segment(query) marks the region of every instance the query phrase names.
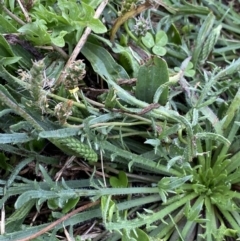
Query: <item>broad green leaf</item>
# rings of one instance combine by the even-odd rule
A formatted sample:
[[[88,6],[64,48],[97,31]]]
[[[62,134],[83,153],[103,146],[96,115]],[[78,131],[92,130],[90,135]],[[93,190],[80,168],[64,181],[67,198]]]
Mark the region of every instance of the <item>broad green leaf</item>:
[[[13,57],[14,55],[14,54],[10,45],[9,45],[7,41],[3,36],[4,35],[0,35],[0,56],[7,57]]]
[[[102,1],[103,0],[82,0],[82,2],[92,7],[92,8],[96,8]]]
[[[15,6],[15,4],[16,0],[10,0],[8,1],[10,9],[13,13]]]
[[[167,32],[168,37],[169,41],[170,42],[171,42],[177,45],[181,45],[182,41],[181,42],[181,37],[178,30],[174,24],[171,24],[171,25]]]
[[[74,198],[68,199],[62,210],[63,213],[67,213],[76,206],[80,199],[80,197],[76,197],[78,198]]]
[[[55,199],[50,199],[47,201],[47,205],[49,209],[54,210],[59,208],[59,207]]]
[[[124,47],[116,43],[115,43],[113,47],[112,42],[109,41],[109,40],[98,35],[92,34],[92,36],[106,44],[111,48],[113,52],[119,54],[120,56],[119,55],[120,60],[119,60],[121,63],[121,60],[125,62],[125,64],[129,67],[127,68],[132,70],[132,76],[135,77],[136,77],[139,69],[139,64],[140,58],[140,56],[138,60],[138,57],[135,51],[129,47]],[[122,66],[124,67],[123,63]]]
[[[113,58],[106,49],[98,45],[91,43],[87,42],[84,46],[81,52],[91,64],[94,70],[104,79],[111,79],[115,81],[118,79],[128,79],[130,78],[127,73],[123,67],[117,64]]]
[[[167,52],[165,48],[161,46],[157,45],[156,45],[152,48],[152,52],[157,55],[162,56],[164,56],[166,53]]]
[[[17,31],[17,29],[8,21],[6,17],[5,17],[0,14],[0,33],[4,34],[9,33],[16,33]]]
[[[62,10],[62,14],[65,19],[72,25],[77,29],[79,28],[78,26],[86,27],[87,26],[91,28],[95,33],[103,33],[107,31],[107,30],[104,24],[98,19],[94,18],[94,14],[95,12],[92,6],[87,4],[86,5],[83,1],[80,6],[76,1],[71,1],[59,0],[58,3],[59,8]]]
[[[26,24],[18,30],[21,33],[25,35],[27,39],[33,42],[37,45],[41,45],[50,44],[51,42],[51,37],[49,33],[46,25],[46,21],[41,19],[42,20],[38,20],[38,18],[35,22]]]
[[[138,75],[136,87],[136,91],[135,93],[137,98],[148,103],[153,103],[153,98],[155,93],[158,88],[159,87],[169,81],[169,78],[167,64],[162,58],[155,56],[154,58],[150,60],[144,65],[140,67]],[[165,105],[167,101],[168,97],[168,88],[165,88],[160,97],[159,102],[161,105]]]
[[[18,62],[21,68],[26,69],[30,69],[32,66],[32,60],[35,59],[36,56],[35,56],[26,49],[20,45],[11,45],[13,53],[14,51],[14,56],[18,57],[20,58]],[[41,54],[38,55],[41,56]]]
[[[62,0],[58,0],[57,4],[61,11],[61,13],[64,18],[70,22],[73,21],[77,21],[88,15],[89,18],[93,17],[94,11],[90,6],[89,8],[87,7],[89,6],[82,2],[81,5],[77,3],[78,2],[72,0],[68,1]]]
[[[53,27],[62,26],[69,24],[70,24],[68,20],[61,15],[57,14],[55,10],[52,7],[46,8],[41,4],[35,7],[34,8],[34,13],[38,18],[39,19],[45,20],[49,27]]]
[[[152,48],[154,45],[155,44],[153,36],[151,33],[147,32],[147,34],[143,37],[141,39],[144,45],[148,48]]]
[[[128,185],[128,179],[125,172],[121,171],[120,171],[118,175],[118,177],[112,177],[110,178],[110,182],[111,186],[116,188],[121,187],[127,187]]]
[[[51,40],[51,42],[55,45],[60,47],[64,47],[65,45],[64,36],[69,32],[65,31],[61,31],[58,36],[54,37],[55,36],[50,36]]]
[[[159,46],[165,46],[168,42],[168,38],[165,32],[161,30],[157,32],[155,38],[155,44]]]
[[[85,15],[81,20],[85,26],[91,27],[90,28],[94,31],[92,32],[99,33],[103,33],[107,31],[107,30],[104,24],[98,19],[94,18],[94,12],[95,12],[93,8],[89,5],[82,3],[82,6],[84,10]]]
[[[11,65],[17,62],[22,58],[20,57],[1,57],[0,55],[0,64],[4,66]]]
[[[107,29],[103,23],[98,19],[96,19],[92,18],[87,24],[88,27],[92,29],[92,31],[98,34],[104,33],[107,32]]]

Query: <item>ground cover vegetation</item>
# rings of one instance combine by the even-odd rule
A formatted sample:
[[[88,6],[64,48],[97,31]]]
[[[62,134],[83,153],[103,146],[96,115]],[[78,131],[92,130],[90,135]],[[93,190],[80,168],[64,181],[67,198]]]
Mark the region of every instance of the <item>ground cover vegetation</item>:
[[[238,1],[156,0],[137,1],[133,0],[47,0],[17,0],[0,1],[0,184],[1,231],[0,241],[27,240],[78,240],[139,241],[162,240],[167,241],[238,240],[240,236],[240,139],[239,135],[240,117],[240,61],[239,57],[240,19]]]

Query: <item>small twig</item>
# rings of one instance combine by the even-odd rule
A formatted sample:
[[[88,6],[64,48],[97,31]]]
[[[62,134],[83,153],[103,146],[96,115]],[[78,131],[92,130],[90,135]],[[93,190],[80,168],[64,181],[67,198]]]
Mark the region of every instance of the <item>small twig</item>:
[[[148,104],[150,105],[146,107],[141,111],[136,113],[136,114],[141,115],[145,114],[149,112],[154,109],[156,109],[160,107],[160,104],[156,103],[150,103],[152,104]]]
[[[95,220],[92,225],[88,228],[89,229],[85,231],[83,235],[87,235],[93,228],[96,224],[98,222]],[[81,236],[82,238],[82,235]]]
[[[63,222],[71,217],[76,214],[91,207],[95,206],[100,203],[99,199],[98,201],[87,204],[76,209],[52,223],[38,232],[26,238],[20,239],[17,241],[28,241],[32,240],[49,231],[55,227],[57,225]]]
[[[56,173],[55,178],[54,176],[55,181],[59,181],[60,177],[61,177],[63,172],[67,167],[68,166],[73,162],[76,157],[75,156],[71,156],[66,162],[62,168],[61,169],[61,170]]]
[[[20,7],[26,19],[26,20],[28,23],[31,22],[31,18],[30,18],[28,13],[25,8],[22,4],[23,3],[19,0],[17,0]]]
[[[105,175],[104,170],[103,158],[103,154],[101,150],[100,152],[101,162],[101,167],[103,175],[104,186],[107,187]]]
[[[0,229],[0,233],[2,236],[5,232],[5,205],[3,204],[1,211],[1,216],[0,227],[1,225]]]
[[[137,80],[137,78],[133,78],[129,79],[117,79],[118,86],[119,85],[126,85],[124,84],[131,85],[136,84]]]
[[[67,241],[73,241],[73,240],[70,235],[68,231],[67,230],[63,224],[64,228],[63,226],[64,230],[64,232],[67,239]]]
[[[8,15],[18,23],[21,25],[24,25],[26,23],[23,21],[15,15],[4,6],[1,6],[1,7],[7,14]]]
[[[85,43],[88,37],[91,32],[91,28],[87,27],[84,32],[78,43],[75,48],[68,61],[65,66],[64,70],[69,67],[69,66],[77,57]],[[99,6],[95,13],[94,18],[99,18],[99,17],[104,9],[108,2],[108,0],[103,0]],[[63,80],[65,71],[62,71],[62,73],[58,79],[56,83],[56,85],[60,84]]]

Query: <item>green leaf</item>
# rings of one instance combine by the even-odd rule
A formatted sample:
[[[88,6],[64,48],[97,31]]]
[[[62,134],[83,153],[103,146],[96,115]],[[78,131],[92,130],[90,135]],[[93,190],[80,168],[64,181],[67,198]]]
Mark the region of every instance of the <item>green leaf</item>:
[[[74,198],[68,199],[62,210],[63,213],[67,213],[76,206],[80,199],[80,197],[76,197],[78,198]]]
[[[25,133],[16,133],[12,134],[0,134],[0,144],[12,143],[16,144],[17,143],[24,143],[29,141],[33,139],[34,138],[32,138]]]
[[[0,37],[0,56],[7,57],[13,57],[14,55],[14,54],[11,47],[6,40],[1,34]]]
[[[7,98],[12,102],[15,104],[19,104],[18,103],[11,94],[5,87],[6,86],[4,86],[0,84],[0,91],[4,94],[6,98],[4,99],[8,99]],[[6,134],[6,136],[8,135],[12,135],[10,134]],[[19,133],[22,134],[24,133]],[[25,135],[27,136],[26,133]]]
[[[155,45],[161,46],[165,46],[168,42],[168,38],[165,32],[161,30],[159,31],[158,31],[155,37]]]
[[[150,239],[148,235],[142,230],[138,228],[137,228],[133,230],[132,230],[128,233],[127,234],[125,230],[124,234],[122,238],[122,241],[150,241]]]
[[[95,33],[103,33],[107,31],[107,30],[104,24],[98,19],[94,18],[94,14],[95,12],[92,6],[84,3],[84,2],[81,3],[81,7],[75,2],[77,1],[67,1],[59,0],[58,3],[59,8],[62,10],[63,17],[69,21],[71,26],[72,24],[77,30],[79,26],[86,27],[86,26],[90,27]]]
[[[111,196],[110,195],[108,196],[102,196],[101,199],[101,208],[103,220],[106,225],[107,221],[110,222],[112,221],[114,213],[119,211],[118,210],[116,204],[111,200]]]
[[[193,77],[194,76],[196,72],[193,68],[193,63],[191,62],[189,62],[186,67],[184,71],[184,76],[191,77]],[[182,68],[176,67],[173,69],[177,72],[181,71]]]
[[[5,154],[1,152],[0,155],[0,161],[1,159],[0,163],[0,167],[2,170],[9,171],[13,168],[12,167],[8,162],[9,162],[9,158],[5,156]]]
[[[172,191],[171,192],[175,190],[177,188],[181,187],[182,184],[183,186],[183,184],[191,179],[192,179],[193,176],[191,175],[187,175],[189,176],[185,176],[181,178],[179,177],[163,177],[158,183],[159,190],[160,189],[168,191]]]
[[[119,171],[118,178],[116,177],[112,177],[110,178],[110,182],[111,186],[116,188],[121,187],[127,187],[128,185],[128,179],[126,173],[122,171]]]
[[[0,55],[0,64],[4,66],[11,65],[17,62],[22,58],[20,57],[1,57]]]
[[[117,64],[113,58],[106,49],[98,45],[87,42],[84,46],[81,52],[91,64],[94,70],[104,79],[111,79],[115,81],[118,79],[130,79],[130,78],[125,70],[122,66]]]
[[[113,47],[112,42],[111,42],[105,38],[102,37],[98,35],[93,34],[91,35],[106,44],[111,48],[113,52],[119,54],[119,62],[123,67],[127,64],[127,68],[132,70],[132,76],[135,77],[136,77],[139,69],[139,63],[136,56],[138,55],[134,52],[134,50],[129,47],[124,47],[116,43],[115,43]],[[125,61],[124,62],[124,63],[121,62]]]
[[[54,26],[54,27],[59,26],[70,25],[70,23],[67,18],[65,18],[62,16],[57,14],[55,10],[53,8],[49,7],[49,10],[44,7],[44,6],[40,4],[39,6],[34,7],[34,12],[35,16],[39,19],[45,20],[46,24],[47,22],[49,27]],[[57,3],[60,4],[60,1]]]
[[[195,44],[195,48],[193,52],[193,56],[192,60],[194,67],[194,69],[196,69],[199,58],[202,51],[202,49],[207,38],[210,33],[211,33],[213,25],[214,25],[216,17],[215,16],[211,11],[205,19],[204,17],[204,21],[198,33],[197,39]]]
[[[48,30],[47,26],[46,25],[46,21],[41,19],[42,20],[38,20],[38,18],[35,22],[26,24],[18,30],[21,33],[25,35],[27,39],[33,42],[37,45],[41,45],[50,44],[51,42],[51,37],[47,30]]]
[[[61,47],[64,47],[65,46],[65,42],[64,37],[68,32],[66,31],[62,31],[59,33],[60,34],[54,37],[53,34],[51,37],[50,35],[51,41],[54,45]]]
[[[106,97],[105,102],[105,107],[109,109],[110,109],[114,108],[117,102],[116,99],[116,94],[113,88],[110,88],[110,89]]]
[[[49,209],[54,210],[59,208],[58,203],[57,205],[56,199],[50,199],[47,201],[47,205]]]
[[[92,7],[92,8],[96,8],[102,1],[103,0],[82,0],[82,2]]]
[[[152,50],[154,54],[161,56],[164,56],[166,53],[167,52],[165,48],[162,47],[165,46],[168,42],[168,38],[165,32],[161,30],[159,31],[158,31],[155,37],[155,44]]]
[[[171,42],[177,45],[181,45],[182,44],[181,37],[179,33],[179,32],[174,24],[171,24],[171,25],[167,32],[168,37],[169,41],[170,42]]]
[[[161,46],[155,45],[152,49],[153,53],[160,56],[164,56],[166,53],[167,52],[165,48]]]
[[[148,103],[153,103],[153,98],[156,91],[159,87],[169,81],[168,71],[167,64],[162,58],[155,56],[154,58],[150,60],[144,65],[140,67],[138,75],[136,87],[136,91],[135,93],[137,98]],[[168,97],[168,88],[165,88],[160,97],[159,102],[161,105],[165,105],[167,101]]]
[[[107,29],[103,23],[98,19],[96,19],[92,18],[87,24],[88,27],[91,28],[94,33],[101,34],[107,32]]]
[[[4,34],[9,33],[16,33],[17,31],[17,30],[7,19],[7,18],[0,14],[0,23],[1,21],[0,28],[0,33]]]
[[[35,204],[36,200],[32,199],[33,200],[30,200],[26,203],[20,208],[14,211],[8,219],[7,217],[6,224],[6,230],[8,233],[15,232],[17,231],[15,230],[21,230],[21,228],[22,224],[25,219],[29,214],[30,210],[32,209]]]
[[[152,48],[154,45],[155,44],[153,36],[151,33],[147,32],[147,34],[143,37],[141,39],[144,45],[148,48]]]

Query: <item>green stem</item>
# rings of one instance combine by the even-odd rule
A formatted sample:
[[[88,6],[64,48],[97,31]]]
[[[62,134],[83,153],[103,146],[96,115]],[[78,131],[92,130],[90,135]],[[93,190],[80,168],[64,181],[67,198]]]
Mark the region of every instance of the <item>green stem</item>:
[[[44,130],[30,115],[17,104],[15,103],[9,98],[1,91],[0,92],[0,100],[4,103],[14,111],[18,114],[24,119],[30,123],[36,130],[40,131],[44,131]]]
[[[145,137],[147,137],[145,138],[149,137],[149,134],[146,133],[146,131],[138,131],[140,132],[127,133],[119,135],[111,135],[107,138],[112,139],[120,139],[122,137],[137,136],[135,135]]]
[[[195,198],[198,194],[194,193],[190,193],[181,199],[173,203],[162,209],[158,212],[151,215],[147,215],[143,218],[138,218],[133,220],[127,221],[126,220],[117,222],[115,223],[107,223],[106,225],[107,229],[112,230],[131,229],[137,228],[142,226],[145,225],[151,224],[159,220],[161,220],[175,210],[182,206],[186,203]]]
[[[131,165],[138,164],[140,164],[151,169],[159,172],[160,173],[168,175],[181,176],[182,174],[172,168],[168,170],[168,169],[165,165],[161,165],[156,162],[153,161],[138,155],[125,150],[119,148],[109,142],[105,141],[102,141],[101,143],[101,147],[105,150],[109,151],[112,153],[114,153],[114,155],[122,157],[125,159],[130,160],[130,161],[128,164],[130,170],[131,166]]]
[[[1,8],[6,12],[6,14],[16,21],[18,23],[21,25],[25,25],[25,22],[23,21],[11,12],[4,6],[2,4]]]
[[[132,30],[131,32],[128,26],[128,25],[127,21],[128,22],[127,20],[124,24],[124,27],[129,36],[136,42],[138,46],[139,46],[146,51],[149,52],[149,50],[141,43],[140,39],[137,38],[132,32]]]

